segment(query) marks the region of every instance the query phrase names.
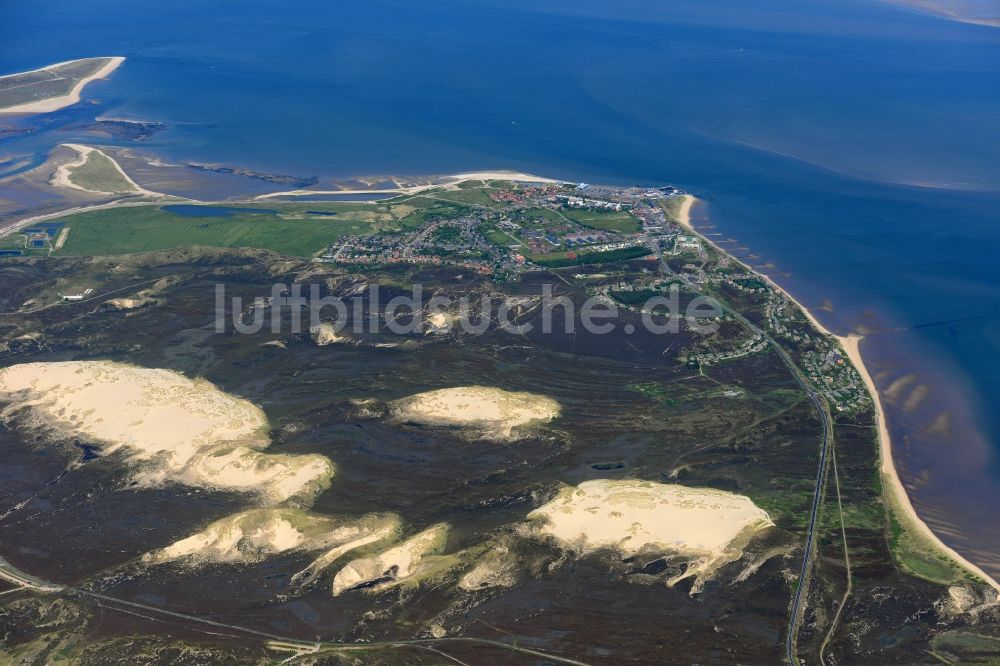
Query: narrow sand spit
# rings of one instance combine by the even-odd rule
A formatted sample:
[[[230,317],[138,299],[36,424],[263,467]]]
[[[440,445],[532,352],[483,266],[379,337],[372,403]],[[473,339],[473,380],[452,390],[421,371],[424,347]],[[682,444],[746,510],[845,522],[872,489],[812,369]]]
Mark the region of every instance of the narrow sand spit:
[[[525,392],[512,392],[490,387],[468,386],[435,390],[417,394],[391,403],[390,412],[396,420],[424,425],[462,428],[477,436],[496,439],[512,439],[516,437],[516,432],[532,425],[550,421],[560,414],[560,406],[556,401],[541,395]]]
[[[397,545],[372,556],[351,561],[336,574],[333,582],[332,591],[334,596],[361,585],[365,585],[372,589],[382,588],[393,585],[405,579],[429,572],[434,566],[433,555],[437,554],[444,547],[449,529],[446,524],[438,524],[421,532]]]
[[[205,380],[193,380],[170,370],[144,368],[108,361],[71,361],[21,364],[0,370],[0,397],[11,403],[5,413],[26,409],[42,425],[66,436],[80,436],[102,443],[105,455],[121,450],[136,469],[136,480],[150,486],[172,481],[202,487],[252,492],[270,504],[294,497],[310,497],[327,487],[333,474],[333,464],[324,456],[268,454],[259,450],[268,447],[266,418],[261,410],[248,401],[227,394]]]
[[[79,102],[84,88],[90,82],[107,77],[119,66],[125,61],[124,57],[117,56],[108,58],[108,62],[96,72],[79,80],[67,94],[37,101],[29,102],[0,109],[0,114],[21,114],[46,113],[55,111]],[[49,71],[59,66],[78,62],[78,59],[54,64],[33,71]]]
[[[384,189],[363,189],[317,190],[301,189],[268,193],[256,196],[255,199],[260,200],[278,197],[328,195],[326,194],[345,195],[395,194],[400,195],[414,194],[432,189],[456,189],[464,182],[494,180],[539,183],[558,183],[563,182],[552,179],[514,171],[485,171],[456,174],[443,177],[440,182]]]
[[[269,556],[293,550],[312,551],[333,548],[346,552],[366,543],[365,539],[373,534],[382,534],[399,522],[393,517],[367,517],[354,521],[345,522],[292,508],[284,507],[248,510],[215,521],[202,531],[168,546],[144,555],[143,560],[149,564],[177,560],[185,560],[192,564],[215,562],[257,562]]]
[[[670,585],[689,576],[697,577],[691,593],[699,591],[706,577],[723,564],[739,559],[746,544],[755,532],[773,525],[767,513],[758,507],[747,497],[713,489],[688,487],[637,480],[592,480],[563,490],[556,499],[529,514],[529,519],[538,521],[538,532],[552,537],[565,546],[581,554],[609,548],[629,557],[637,553],[682,555],[691,560],[685,573],[669,581]]]

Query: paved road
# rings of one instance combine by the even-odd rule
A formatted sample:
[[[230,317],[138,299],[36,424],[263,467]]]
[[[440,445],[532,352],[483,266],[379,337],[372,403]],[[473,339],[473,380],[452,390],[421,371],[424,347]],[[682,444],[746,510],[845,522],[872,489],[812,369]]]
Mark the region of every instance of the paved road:
[[[27,588],[46,593],[52,593],[62,591],[63,587],[40,579],[30,575],[18,569],[2,558],[0,558],[0,579],[7,581],[22,588]]]
[[[823,430],[819,453],[819,460],[809,522],[798,583],[792,602],[790,620],[786,636],[786,656],[790,664],[798,665],[796,645],[799,626],[805,608],[803,602],[808,589],[808,585],[815,548],[815,536],[819,508],[822,501],[825,474],[828,461],[829,444],[832,439],[832,419],[827,402],[798,367],[785,349],[768,334],[734,310],[722,304],[732,315],[753,331],[762,336],[778,354],[816,407],[821,419]]]
[[[276,643],[275,649],[287,650],[300,645],[302,653],[314,653],[325,650],[350,651],[381,649],[397,647],[412,647],[429,650],[432,645],[442,646],[451,643],[468,643],[503,648],[511,651],[543,658],[554,662],[580,666],[592,666],[585,662],[500,641],[460,636],[363,643],[315,642],[305,641],[200,617],[177,612],[158,607],[122,599],[83,589],[51,583],[27,574],[0,557],[0,578],[23,588],[45,593],[65,593],[70,596],[88,598],[108,608],[119,606],[141,610],[186,621],[247,634]]]

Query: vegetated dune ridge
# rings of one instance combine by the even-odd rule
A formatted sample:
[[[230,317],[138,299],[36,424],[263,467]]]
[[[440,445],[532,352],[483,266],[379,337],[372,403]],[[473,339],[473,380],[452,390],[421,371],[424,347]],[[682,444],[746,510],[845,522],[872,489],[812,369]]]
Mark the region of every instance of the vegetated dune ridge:
[[[78,156],[75,160],[60,165],[53,174],[50,181],[53,186],[69,188],[91,193],[111,196],[116,195],[141,195],[153,197],[163,197],[164,195],[143,188],[130,177],[114,159],[99,149],[81,144],[67,143],[60,146],[75,151]],[[98,161],[104,164],[106,173],[102,174],[99,185],[84,182],[78,177],[90,164]]]
[[[517,559],[513,556],[510,549],[506,544],[494,542],[490,547],[460,579],[457,587],[467,591],[471,591],[497,587],[511,587],[516,583],[521,566]]]
[[[395,401],[390,404],[390,412],[396,420],[424,425],[459,428],[474,436],[503,440],[514,439],[530,426],[550,421],[560,414],[560,406],[556,401],[545,396],[526,392],[513,392],[491,387],[466,386],[428,391]]]
[[[398,528],[399,521],[395,516],[381,515],[366,516],[356,520],[340,520],[307,512],[301,509],[285,506],[249,510],[219,519],[200,532],[144,556],[144,562],[153,563],[184,559],[200,562],[244,562],[259,561],[269,556],[292,550],[312,551],[326,549],[342,554],[387,536]]]
[[[90,82],[107,77],[126,60],[123,56],[87,58],[62,62],[31,71],[7,76],[20,76],[37,72],[48,72],[57,75],[56,69],[67,65],[71,65],[89,60],[100,61],[95,62],[95,66],[100,65],[93,73],[77,81],[65,94],[53,96],[48,98],[4,107],[0,107],[0,114],[28,114],[53,112],[79,102],[84,88]]]
[[[445,544],[449,529],[448,525],[442,523],[430,527],[398,544],[369,557],[357,559],[348,563],[335,575],[332,586],[333,595],[337,596],[343,592],[362,585],[369,589],[378,589],[397,584],[407,579],[429,573],[434,569],[437,562],[433,556],[441,551]]]
[[[608,548],[630,556],[642,552],[650,554],[678,554],[691,559],[685,572],[668,581],[670,585],[690,576],[697,577],[691,593],[701,590],[705,578],[722,565],[739,559],[745,546],[754,533],[773,525],[767,513],[758,507],[747,497],[714,489],[689,487],[638,480],[592,480],[564,489],[557,498],[530,513],[528,517],[538,522],[538,531],[553,538],[570,549],[582,554]]]
[[[28,409],[41,425],[67,437],[81,437],[102,445],[102,454],[123,451],[126,461],[134,467],[134,477],[140,484],[152,486],[173,482],[194,486],[247,492],[256,495],[262,504],[271,505],[293,498],[310,499],[328,486],[335,468],[325,456],[261,453],[268,445],[266,418],[261,410],[248,401],[224,393],[206,380],[193,380],[170,370],[144,368],[110,361],[68,361],[19,364],[0,370],[0,395],[11,403],[6,412]]]

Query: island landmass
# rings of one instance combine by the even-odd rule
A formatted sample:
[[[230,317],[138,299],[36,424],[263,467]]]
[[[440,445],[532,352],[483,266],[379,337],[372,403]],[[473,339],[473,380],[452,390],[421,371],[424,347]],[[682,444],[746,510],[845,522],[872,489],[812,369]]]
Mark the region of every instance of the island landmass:
[[[53,112],[79,102],[84,89],[90,82],[107,77],[124,62],[125,58],[120,56],[86,58],[62,62],[26,72],[0,76],[0,114],[33,114]]]
[[[13,220],[0,239],[10,309],[0,314],[0,342],[12,364],[0,371],[0,394],[16,434],[46,422],[53,432],[9,450],[27,477],[1,497],[11,538],[55,553],[61,546],[19,519],[56,467],[37,468],[35,449],[71,436],[84,453],[48,492],[74,499],[94,469],[175,506],[115,555],[76,565],[72,575],[15,552],[2,552],[0,576],[10,586],[0,612],[62,613],[61,642],[29,634],[16,647],[18,656],[44,656],[55,645],[84,645],[90,606],[145,612],[189,627],[207,623],[260,640],[212,648],[303,655],[359,655],[362,649],[389,663],[397,651],[431,649],[461,659],[472,649],[573,664],[653,659],[666,645],[709,660],[721,644],[735,661],[918,660],[928,654],[973,655],[997,640],[979,632],[997,604],[997,581],[943,543],[916,514],[894,467],[884,411],[854,335],[835,336],[779,285],[691,221],[697,197],[672,186],[614,188],[499,170],[420,178],[377,177],[222,201],[159,197],[126,173],[112,150],[72,144],[32,177],[83,207]],[[299,334],[272,327],[250,335],[214,335],[206,293],[222,285],[248,298],[274,281],[319,285],[326,297],[348,300],[376,286],[400,295],[413,283],[457,301],[475,296],[487,304],[485,330],[473,336],[456,327],[459,309],[414,311],[424,326],[408,334],[393,331],[369,299],[344,312],[376,329],[335,328],[328,319]],[[624,325],[605,336],[582,330],[543,333],[543,292],[554,284],[560,298],[614,307]],[[175,404],[152,396],[131,403],[127,415],[110,414],[103,386],[164,385]],[[706,297],[719,305],[710,334],[656,303],[674,295],[684,305]],[[188,449],[164,442],[160,423],[192,410]],[[596,620],[578,611],[624,595],[635,610]],[[509,605],[529,593],[547,613],[524,623]],[[514,338],[497,324],[503,308],[537,329]],[[227,409],[255,415],[239,433],[213,434],[230,421]],[[182,608],[170,602],[170,589],[185,580],[199,581]],[[673,335],[653,334],[637,325],[646,318],[679,324]],[[122,539],[113,520],[92,525],[87,538]],[[144,509],[111,492],[129,525]],[[904,637],[897,629],[917,613],[934,618]],[[170,493],[177,483],[221,499],[199,504],[190,492]],[[130,442],[128,422],[149,424],[142,443]],[[224,622],[247,603],[260,610],[241,623]],[[274,636],[270,613],[285,620],[288,635]],[[117,643],[95,642],[88,649],[112,655]],[[234,326],[257,315],[233,306]],[[69,379],[81,386],[72,398],[60,392]],[[685,629],[671,637],[658,630],[665,622]],[[329,633],[321,618],[331,611],[339,619]],[[716,617],[714,630],[692,614]],[[60,529],[72,510],[51,518]]]

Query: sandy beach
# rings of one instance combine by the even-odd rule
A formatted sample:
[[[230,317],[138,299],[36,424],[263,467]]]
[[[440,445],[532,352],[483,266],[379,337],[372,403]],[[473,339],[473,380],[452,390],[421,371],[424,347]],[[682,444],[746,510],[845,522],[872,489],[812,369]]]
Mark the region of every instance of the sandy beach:
[[[454,189],[463,183],[473,181],[500,180],[539,183],[558,183],[563,182],[557,180],[514,171],[505,171],[501,170],[463,173],[446,176],[439,182],[385,189],[368,189],[314,190],[302,189],[269,193],[256,196],[253,200],[264,200],[277,197],[292,196],[385,194],[408,195],[415,194],[432,189]]]
[[[962,567],[973,573],[1000,593],[1000,584],[980,568],[966,559],[942,541],[919,516],[912,504],[893,462],[891,440],[879,394],[861,356],[859,346],[864,337],[859,335],[836,336],[851,361],[860,374],[874,402],[877,415],[883,485],[893,496],[890,501],[895,501],[897,511],[910,523],[905,527],[929,541],[932,546],[942,551]]]
[[[79,102],[84,88],[90,82],[107,77],[124,62],[125,58],[120,56],[111,57],[105,65],[93,74],[81,80],[65,95],[23,104],[16,105],[0,109],[0,114],[29,114],[53,112]],[[34,70],[31,72],[47,71],[60,66],[78,62],[83,59],[65,61]],[[18,73],[25,74],[30,72]]]
[[[734,259],[749,270],[755,273],[784,295],[801,310],[813,326],[823,334],[837,339],[850,360],[861,376],[872,398],[876,413],[882,474],[888,501],[894,503],[900,518],[909,522],[905,527],[927,541],[928,545],[941,551],[960,566],[981,579],[1000,592],[1000,584],[980,568],[966,559],[942,541],[917,514],[900,479],[893,460],[891,439],[880,397],[860,352],[860,343],[864,336],[853,334],[840,337],[829,330],[800,302],[768,276]],[[686,199],[678,213],[678,223],[690,232],[697,235],[717,250],[728,255],[728,252],[694,229],[690,219],[691,209],[698,199],[692,195],[685,195]]]

